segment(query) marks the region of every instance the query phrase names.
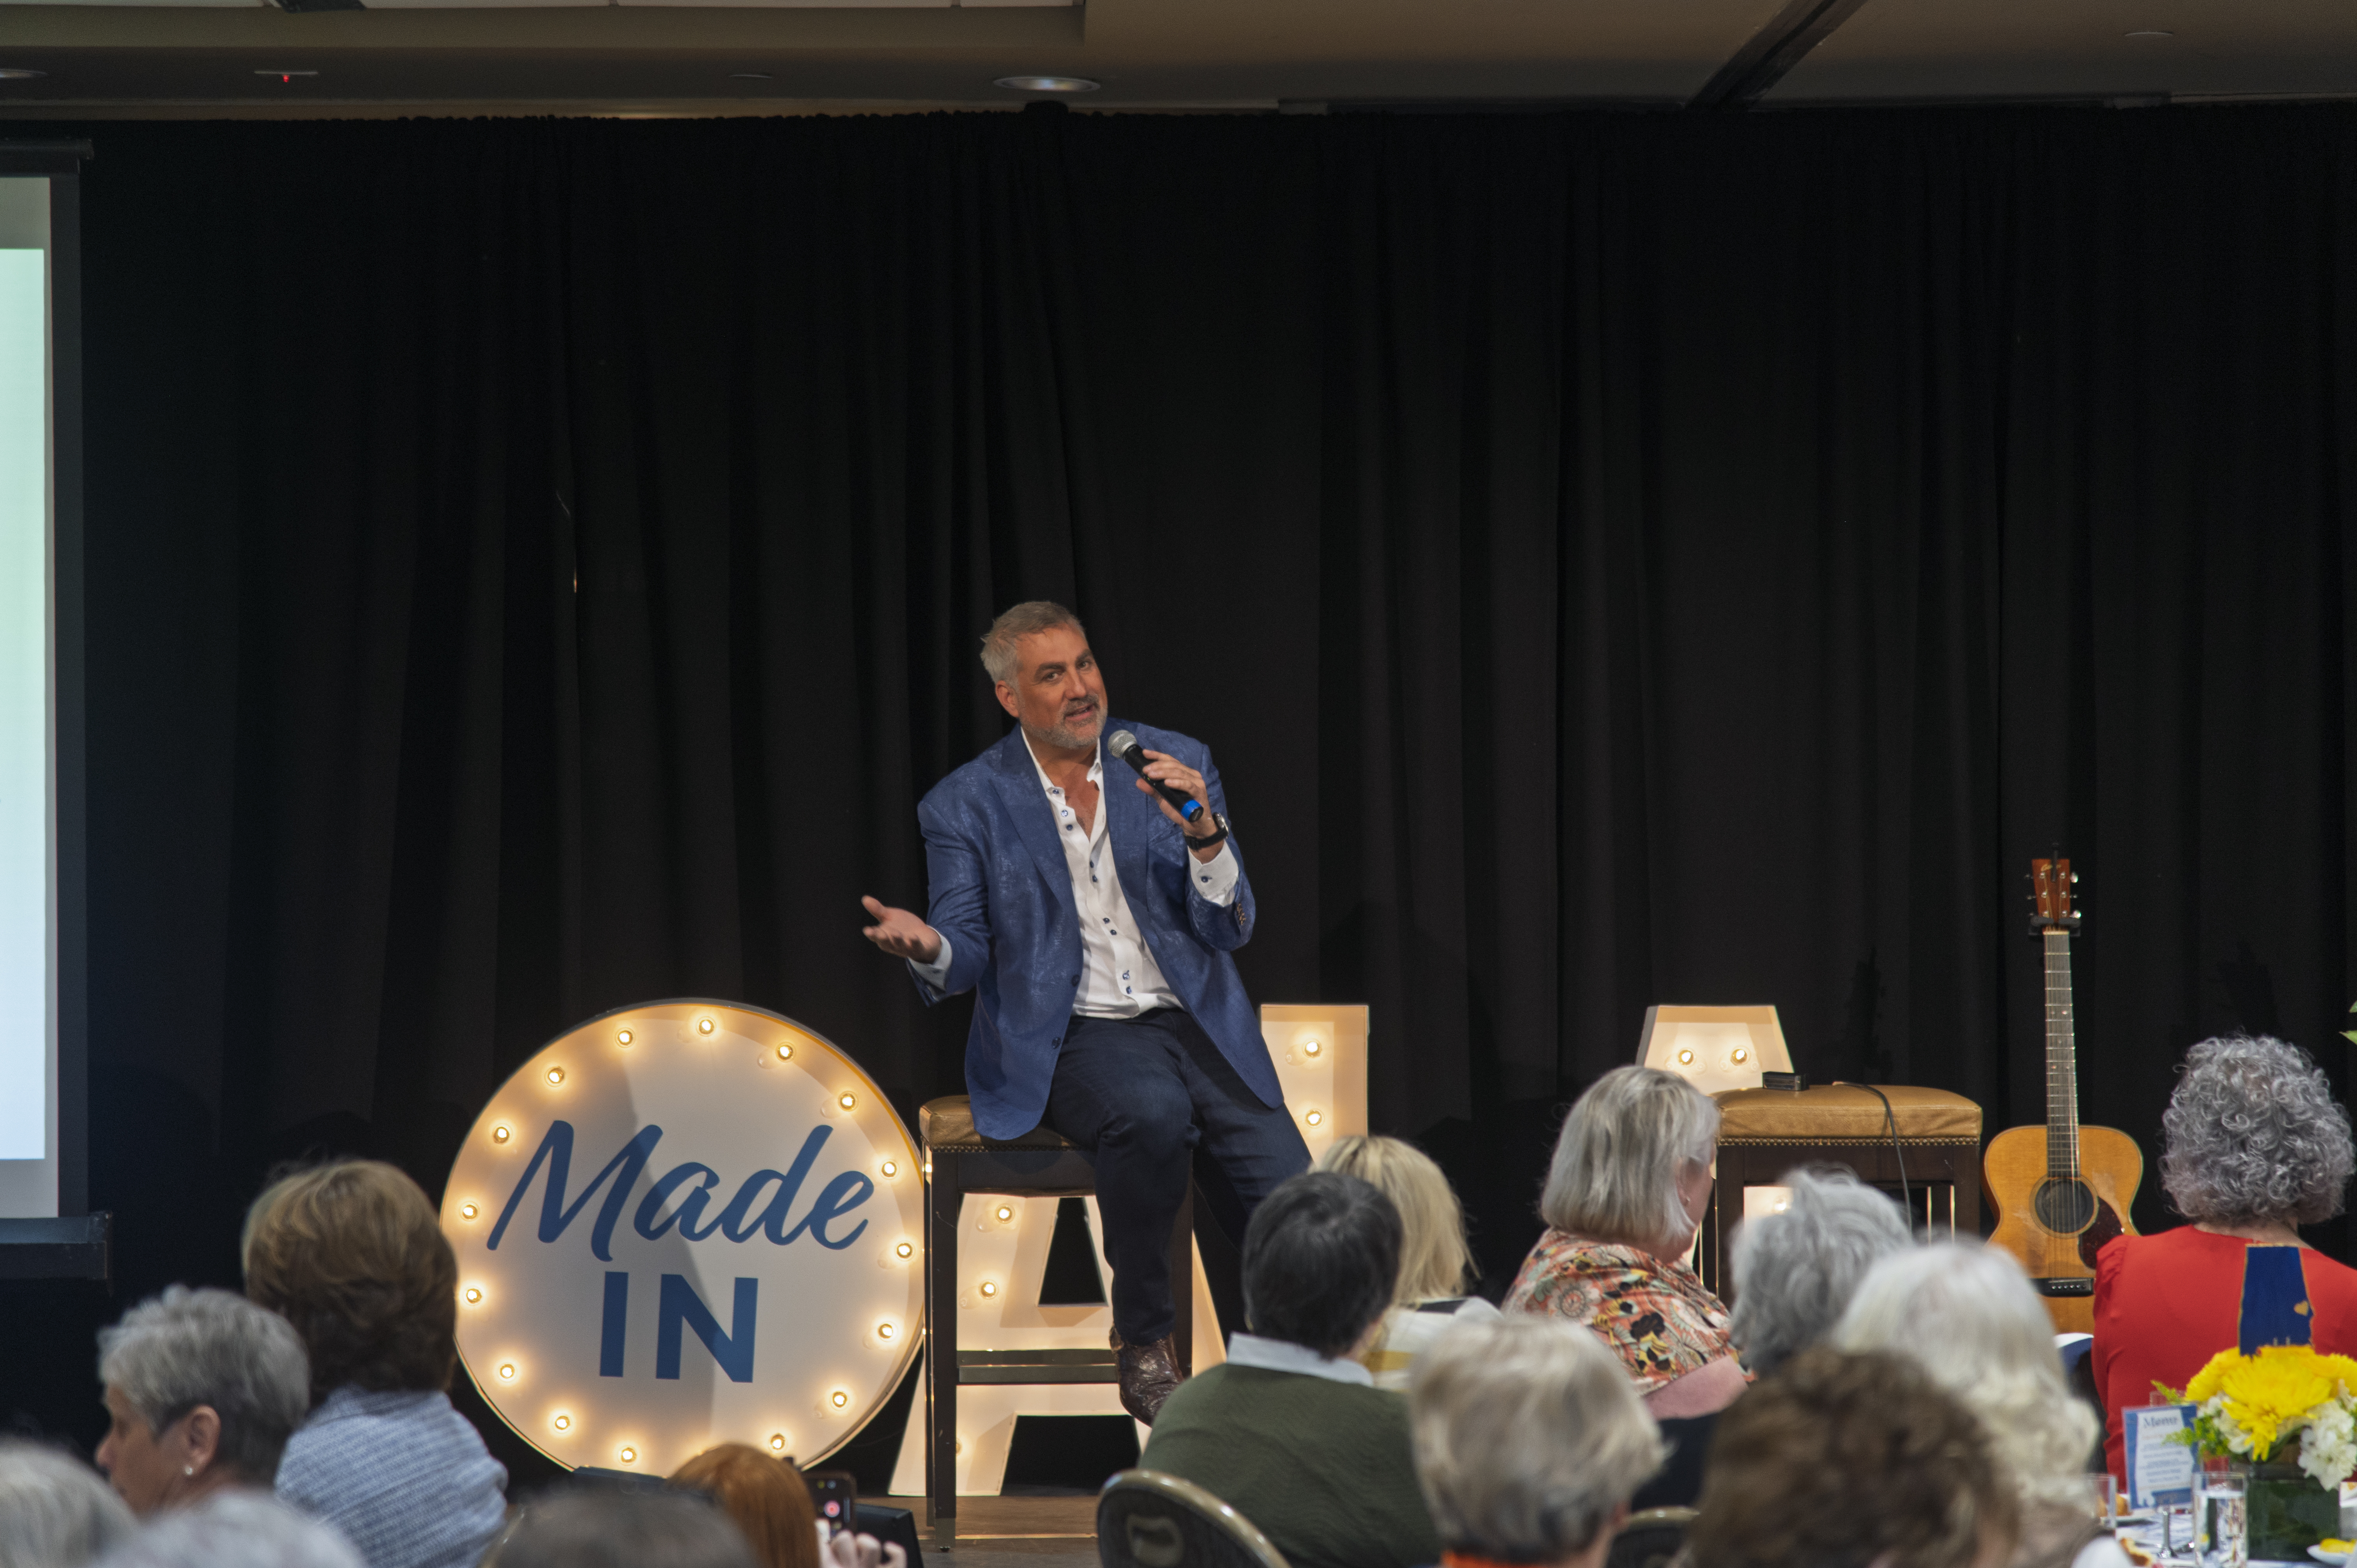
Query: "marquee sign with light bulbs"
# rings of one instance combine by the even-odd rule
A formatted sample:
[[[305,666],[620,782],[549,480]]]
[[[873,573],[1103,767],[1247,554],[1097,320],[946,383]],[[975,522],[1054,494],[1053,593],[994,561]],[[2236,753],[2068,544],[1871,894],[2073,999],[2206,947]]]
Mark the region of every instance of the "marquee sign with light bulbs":
[[[739,1004],[689,1000],[625,1007],[582,1025],[546,1046],[496,1092],[468,1136],[447,1187],[441,1222],[459,1262],[458,1353],[471,1378],[503,1420],[556,1463],[666,1474],[713,1443],[743,1441],[810,1465],[844,1444],[893,1393],[921,1342],[923,1186],[919,1151],[876,1083],[829,1040],[780,1015]]]

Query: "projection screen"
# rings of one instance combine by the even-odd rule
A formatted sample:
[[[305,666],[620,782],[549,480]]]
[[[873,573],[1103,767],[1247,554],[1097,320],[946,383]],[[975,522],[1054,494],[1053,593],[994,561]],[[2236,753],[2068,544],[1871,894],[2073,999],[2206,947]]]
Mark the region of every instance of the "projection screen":
[[[0,142],[0,1219],[51,1219],[84,1213],[81,970],[79,332],[73,230],[79,206],[78,155]]]

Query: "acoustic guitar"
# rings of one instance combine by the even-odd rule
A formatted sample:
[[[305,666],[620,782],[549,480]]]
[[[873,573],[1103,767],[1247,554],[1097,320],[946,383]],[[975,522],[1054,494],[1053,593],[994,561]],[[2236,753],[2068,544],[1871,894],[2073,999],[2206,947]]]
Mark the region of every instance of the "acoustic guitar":
[[[1993,1138],[1983,1159],[1983,1186],[1997,1221],[1991,1241],[2017,1257],[2043,1297],[2058,1332],[2092,1332],[2093,1268],[2098,1250],[2115,1236],[2136,1233],[2126,1219],[2142,1176],[2143,1157],[2133,1138],[2115,1129],[2079,1124],[2070,939],[2083,922],[2072,905],[2076,881],[2067,859],[2033,860],[2031,931],[2043,944],[2048,1102],[2046,1124],[2008,1128]]]

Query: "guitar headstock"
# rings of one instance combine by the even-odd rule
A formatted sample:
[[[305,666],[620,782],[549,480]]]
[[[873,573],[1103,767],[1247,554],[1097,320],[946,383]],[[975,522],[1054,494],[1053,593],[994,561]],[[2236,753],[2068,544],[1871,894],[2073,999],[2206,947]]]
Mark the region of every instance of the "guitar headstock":
[[[2074,892],[2078,878],[2072,871],[2068,858],[2033,859],[2030,878],[2032,886],[2030,929],[2034,935],[2055,929],[2077,930],[2083,920],[2074,907]]]

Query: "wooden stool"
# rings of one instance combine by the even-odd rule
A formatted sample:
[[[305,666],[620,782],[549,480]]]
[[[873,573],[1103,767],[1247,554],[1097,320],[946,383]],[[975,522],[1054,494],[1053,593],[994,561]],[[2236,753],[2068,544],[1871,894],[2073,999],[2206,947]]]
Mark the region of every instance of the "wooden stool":
[[[926,1476],[934,1537],[944,1544],[954,1539],[957,1390],[961,1382],[1004,1384],[1119,1381],[1115,1357],[1110,1348],[1029,1351],[957,1349],[959,1225],[963,1197],[970,1193],[1032,1197],[1093,1196],[1097,1187],[1092,1156],[1043,1124],[1016,1140],[987,1140],[974,1126],[969,1097],[956,1096],[934,1100],[920,1107],[919,1135],[924,1156],[928,1230],[925,1259],[928,1350],[926,1360]],[[1183,1375],[1191,1370],[1193,1286],[1192,1186],[1190,1181],[1168,1240],[1171,1286],[1176,1316],[1172,1334]]]
[[[1890,1103],[1888,1120],[1883,1101],[1864,1087],[1820,1086],[1798,1092],[1763,1089],[1722,1091],[1713,1096],[1722,1108],[1717,1176],[1698,1262],[1706,1284],[1730,1304],[1736,1293],[1727,1270],[1727,1244],[1741,1212],[1745,1187],[1780,1185],[1785,1174],[1797,1166],[1820,1164],[1846,1165],[1867,1182],[1897,1193],[1900,1164],[1894,1155],[1891,1123],[1918,1208],[1910,1223],[1944,1221],[1953,1234],[1978,1236],[1982,1113],[1978,1104],[1949,1091],[1910,1086],[1878,1086]]]

